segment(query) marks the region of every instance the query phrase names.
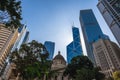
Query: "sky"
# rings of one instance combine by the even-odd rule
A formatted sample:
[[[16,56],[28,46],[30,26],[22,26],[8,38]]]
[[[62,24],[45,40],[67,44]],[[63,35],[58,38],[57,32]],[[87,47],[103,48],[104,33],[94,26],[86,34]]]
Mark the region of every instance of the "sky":
[[[23,18],[22,23],[27,25],[27,28],[30,32],[30,40],[28,41],[36,40],[44,44],[45,41],[50,41],[55,42],[55,48],[54,57],[57,53],[58,55],[58,51],[61,51],[61,53],[64,57],[66,60],[66,46],[73,40],[72,37],[72,27],[74,23],[74,26],[79,28],[80,30],[81,42],[84,54],[87,55],[86,52],[85,48],[80,24],[79,19],[79,14],[80,10],[87,9],[92,9],[103,32],[104,33],[108,35],[112,41],[116,42],[116,41],[107,25],[104,20],[99,11],[97,7],[98,0],[22,0],[22,16]]]

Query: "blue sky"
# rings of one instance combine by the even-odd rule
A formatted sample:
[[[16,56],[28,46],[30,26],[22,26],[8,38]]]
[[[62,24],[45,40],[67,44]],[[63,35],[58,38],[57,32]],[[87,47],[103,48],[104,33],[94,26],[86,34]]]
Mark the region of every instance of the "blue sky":
[[[22,16],[23,18],[22,22],[26,24],[27,24],[28,29],[30,32],[30,41],[32,40],[36,40],[43,43],[46,41],[51,41],[55,42],[55,55],[59,52],[57,51],[61,51],[61,53],[66,59],[66,47],[72,40],[72,27],[74,21],[74,25],[80,29],[80,34],[82,34],[81,32],[79,20],[79,11],[83,9],[93,9],[93,13],[94,12],[100,26],[103,32],[108,35],[111,39],[111,40],[116,42],[116,41],[113,36],[111,32],[105,22],[99,11],[96,6],[98,2],[98,0],[22,0]],[[84,54],[86,55],[85,47],[84,45],[83,38],[81,38],[81,40],[83,47]]]

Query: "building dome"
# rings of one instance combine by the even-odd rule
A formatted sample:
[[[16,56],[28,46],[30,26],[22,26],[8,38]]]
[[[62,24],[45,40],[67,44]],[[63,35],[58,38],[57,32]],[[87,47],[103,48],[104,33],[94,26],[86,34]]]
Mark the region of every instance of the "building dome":
[[[53,60],[60,60],[66,62],[64,58],[60,53],[60,51],[58,51],[58,53]]]
[[[58,53],[54,58],[52,62],[53,62],[51,68],[52,71],[55,71],[55,73],[52,78],[51,80],[68,80],[68,78],[64,76],[63,75],[64,72],[66,67],[66,62],[64,58],[60,53],[60,51],[58,51]]]
[[[52,62],[52,69],[58,69],[66,67],[66,62],[64,58],[60,53],[60,50],[57,55],[55,57]]]

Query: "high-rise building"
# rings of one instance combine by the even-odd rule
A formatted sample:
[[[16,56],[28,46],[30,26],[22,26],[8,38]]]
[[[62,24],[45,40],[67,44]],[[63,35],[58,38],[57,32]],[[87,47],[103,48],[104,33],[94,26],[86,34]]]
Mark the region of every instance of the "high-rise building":
[[[83,51],[82,50],[80,38],[79,29],[76,27],[72,27],[73,37],[73,41],[68,45],[67,46],[67,63],[70,63],[72,58],[78,56],[79,55],[83,55]]]
[[[48,59],[51,60],[53,59],[54,51],[55,47],[55,43],[50,41],[45,41],[44,45],[47,50],[49,54],[49,55]]]
[[[80,10],[80,18],[79,18],[81,25],[82,30],[84,39],[87,52],[88,57],[95,65],[95,61],[93,52],[92,43],[100,38],[108,38],[108,36],[104,35],[98,23],[92,10],[90,9],[86,9],[88,10]]]
[[[18,37],[11,51],[11,52],[15,50],[15,49],[19,49],[21,45],[28,42],[29,38],[29,31],[27,31],[27,29],[26,25],[22,25],[22,26],[18,28]]]
[[[16,35],[18,36],[14,44],[13,45],[12,49],[10,49],[10,52],[14,52],[13,51],[20,48],[20,46],[24,43],[22,42],[26,43],[27,43],[27,42],[29,38],[29,31],[28,33],[26,25],[23,25],[17,29],[18,34]],[[0,76],[1,74],[3,79],[8,80],[9,77],[8,76],[10,75],[11,69],[10,70],[11,66],[12,65],[8,62],[8,58],[6,61],[6,65],[5,65],[1,72],[2,72],[2,75],[1,73],[0,72]],[[3,71],[5,72],[3,73],[2,71]]]
[[[112,32],[119,44],[120,46],[120,0],[99,0],[99,2],[97,6],[98,8],[105,20]]]
[[[29,38],[29,31],[27,31],[23,40],[22,44],[24,44],[28,42]]]
[[[93,43],[93,48],[96,64],[96,65],[100,67],[102,72],[106,75],[107,78],[111,76],[112,78],[112,73],[117,70],[120,70],[120,48],[113,42],[107,39],[100,39],[96,41]]]
[[[11,51],[11,52],[15,50],[15,49],[19,49],[22,43],[24,36],[25,38],[26,29],[27,31],[26,26],[27,25],[23,25],[23,26],[18,28],[18,37]]]
[[[1,24],[0,25],[0,74],[1,72],[5,66],[6,64],[6,60],[14,44],[17,39],[18,35],[18,30],[17,29],[13,30],[8,29],[10,28],[5,28],[5,25]]]

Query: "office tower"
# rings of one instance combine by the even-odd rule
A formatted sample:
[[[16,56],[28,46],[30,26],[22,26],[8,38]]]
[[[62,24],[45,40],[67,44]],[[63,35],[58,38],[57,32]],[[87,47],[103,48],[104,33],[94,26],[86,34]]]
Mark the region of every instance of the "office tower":
[[[98,23],[92,10],[90,9],[86,9],[88,10],[80,10],[80,18],[79,18],[81,25],[81,27],[83,34],[84,39],[87,52],[88,57],[95,65],[95,61],[93,53],[92,43],[100,38],[110,38],[102,33],[104,32],[102,32],[100,27]]]
[[[112,32],[119,44],[120,46],[120,0],[99,0],[99,2],[97,6],[98,8],[105,20]]]
[[[80,38],[79,29],[76,27],[72,27],[73,39],[73,41],[68,45],[67,46],[67,62],[70,63],[72,58],[78,56],[79,55],[83,55],[83,51],[82,50]]]
[[[44,45],[47,50],[49,54],[48,60],[52,60],[53,58],[55,46],[55,43],[50,41],[45,41]]]
[[[28,42],[29,38],[29,31],[27,31],[23,40],[22,44],[24,44]]]
[[[1,72],[6,65],[6,60],[15,42],[18,36],[18,30],[17,29],[13,30],[7,29],[9,28],[5,28],[5,25],[1,24],[0,25],[0,75],[1,73]]]
[[[120,70],[120,48],[114,43],[107,39],[99,39],[99,40],[94,42],[93,45],[93,49],[96,62],[96,65],[100,67],[102,72],[106,75],[107,78],[111,76],[112,78],[112,73],[115,71]]]
[[[12,53],[15,49],[19,49],[22,43],[24,36],[25,38],[26,29],[27,31],[26,26],[27,25],[22,25],[22,26],[18,28],[18,37],[11,51]]]

